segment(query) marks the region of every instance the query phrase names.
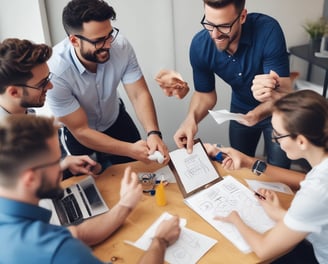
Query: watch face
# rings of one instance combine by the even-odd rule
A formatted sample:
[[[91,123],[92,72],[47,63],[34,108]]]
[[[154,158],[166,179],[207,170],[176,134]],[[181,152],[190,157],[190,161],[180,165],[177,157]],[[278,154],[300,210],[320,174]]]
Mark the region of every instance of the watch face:
[[[265,163],[261,161],[262,162],[259,162],[257,170],[263,173],[266,168],[266,164]]]
[[[253,173],[254,173],[259,176],[260,175],[264,172],[267,166],[265,162],[258,160],[257,160],[254,165],[253,168]]]

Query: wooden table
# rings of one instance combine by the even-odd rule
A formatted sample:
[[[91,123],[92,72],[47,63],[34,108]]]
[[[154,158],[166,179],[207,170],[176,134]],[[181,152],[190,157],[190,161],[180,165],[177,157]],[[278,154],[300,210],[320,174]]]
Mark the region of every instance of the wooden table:
[[[163,207],[156,206],[155,196],[144,195],[135,209],[126,220],[126,223],[114,234],[106,240],[93,248],[94,254],[103,261],[109,261],[113,258],[117,260],[112,263],[119,264],[124,263],[131,264],[136,263],[139,258],[142,254],[142,251],[132,246],[125,244],[124,240],[136,241],[144,232],[165,210],[171,214],[175,214],[187,219],[187,228],[188,228],[218,240],[218,243],[213,247],[202,257],[198,263],[226,263],[259,263],[259,259],[254,253],[244,254],[237,249],[234,245],[192,210],[184,204],[182,196],[177,185],[171,182],[166,188],[167,205]],[[96,183],[104,199],[109,207],[113,207],[118,202],[119,198],[120,183],[124,170],[126,166],[131,166],[134,172],[152,172],[162,167],[156,164],[147,165],[140,162],[133,162],[127,164],[117,165],[110,167],[101,175],[97,178]],[[233,176],[245,184],[244,178],[265,181],[271,180],[266,175],[256,176],[249,170],[237,170],[232,173],[226,173],[219,164],[215,162],[215,167],[222,176],[229,174]],[[283,205],[289,207],[292,196],[284,194],[279,194]],[[74,177],[64,181],[64,185],[66,186],[76,181],[79,177]]]

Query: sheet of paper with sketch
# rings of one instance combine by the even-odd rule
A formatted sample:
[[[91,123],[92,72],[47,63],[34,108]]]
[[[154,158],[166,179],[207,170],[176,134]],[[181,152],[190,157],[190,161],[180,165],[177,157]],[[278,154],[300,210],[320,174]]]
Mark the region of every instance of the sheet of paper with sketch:
[[[235,245],[238,249],[244,253],[251,253],[251,248],[243,238],[236,227],[229,223],[225,223],[214,219],[215,215],[224,216],[235,210],[239,213],[244,222],[259,232],[263,233],[273,227],[274,223],[268,216],[254,195],[254,192],[238,181],[231,176],[221,177],[215,169],[212,163],[209,159],[200,140],[196,140],[192,153],[189,155],[185,149],[178,149],[170,152],[170,166],[176,178],[179,187],[184,198],[185,203]]]

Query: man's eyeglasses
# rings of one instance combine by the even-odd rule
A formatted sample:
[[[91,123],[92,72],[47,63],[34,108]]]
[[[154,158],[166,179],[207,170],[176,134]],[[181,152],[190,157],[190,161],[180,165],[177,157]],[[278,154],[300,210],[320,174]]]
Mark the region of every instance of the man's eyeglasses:
[[[233,26],[240,17],[241,15],[241,13],[239,13],[239,14],[233,22],[229,24],[225,24],[215,25],[211,23],[205,22],[205,14],[203,17],[200,23],[201,23],[203,27],[207,30],[211,32],[216,28],[216,30],[223,34],[229,34],[231,31]]]
[[[37,86],[35,86],[24,84],[14,84],[12,85],[26,87],[39,90],[44,90],[50,81],[53,76],[53,75],[50,71],[48,75],[48,76],[42,80],[41,80]]]
[[[61,158],[57,159],[57,160],[52,162],[46,163],[32,167],[33,168],[29,168],[32,170],[36,170],[44,168],[49,167],[60,164]]]
[[[85,37],[81,35],[75,35],[76,37],[80,39],[88,42],[94,45],[96,50],[102,49],[105,45],[107,41],[110,43],[114,42],[118,34],[119,30],[118,28],[113,27],[113,28],[109,34],[105,37],[100,38],[96,40],[92,40]]]
[[[277,131],[276,132],[273,128],[272,133],[272,141],[278,144],[280,144],[279,139],[292,136],[292,134],[288,134],[282,135],[278,134]]]

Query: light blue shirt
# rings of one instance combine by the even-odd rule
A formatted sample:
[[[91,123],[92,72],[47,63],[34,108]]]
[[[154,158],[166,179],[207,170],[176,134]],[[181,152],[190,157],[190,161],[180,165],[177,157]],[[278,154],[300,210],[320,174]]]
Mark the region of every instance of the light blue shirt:
[[[71,233],[65,227],[48,224],[51,216],[51,211],[37,206],[8,199],[0,197],[0,263],[3,264],[41,264],[61,264],[65,263],[76,264],[100,264],[102,262],[95,258],[89,248],[80,241],[72,237]]]
[[[54,115],[54,116],[59,117],[65,116],[75,111],[81,106],[86,113],[89,127],[98,131],[103,131],[110,127],[117,119],[119,112],[119,97],[117,89],[120,82],[124,84],[134,83],[142,77],[142,72],[140,68],[134,51],[131,45],[126,38],[119,34],[113,43],[110,52],[110,59],[105,63],[97,65],[97,73],[92,73],[85,69],[77,57],[73,47],[67,38],[55,46],[53,50],[53,54],[49,62],[50,71],[55,74],[51,81],[54,87],[47,92],[47,98],[46,102]]]

